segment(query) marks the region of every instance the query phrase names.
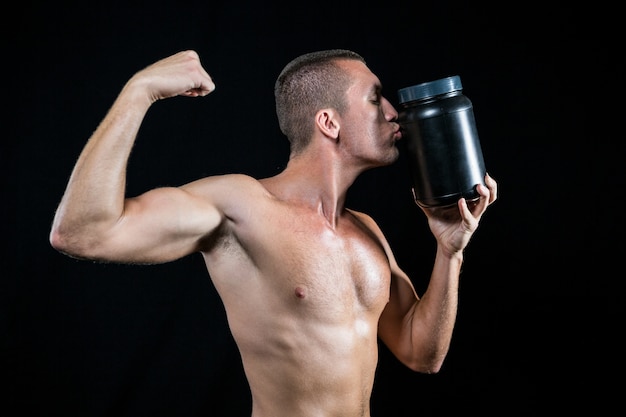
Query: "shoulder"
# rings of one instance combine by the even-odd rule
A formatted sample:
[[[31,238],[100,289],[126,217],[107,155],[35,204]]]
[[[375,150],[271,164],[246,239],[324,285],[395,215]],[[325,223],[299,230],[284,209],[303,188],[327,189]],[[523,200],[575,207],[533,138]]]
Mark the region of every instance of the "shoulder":
[[[233,185],[237,184],[241,185],[254,186],[255,184],[260,185],[259,180],[249,175],[236,173],[237,174],[225,174],[208,176],[203,178],[198,179],[187,184],[183,187],[189,188],[190,187],[199,187],[219,185]]]
[[[268,198],[269,194],[257,179],[245,174],[223,174],[202,178],[181,186],[180,188],[197,198],[215,207],[219,210],[227,215],[234,214],[247,207],[259,204],[259,202]]]
[[[202,178],[189,183],[181,187],[186,191],[201,197],[212,197],[244,195],[249,192],[262,193],[264,188],[258,180],[248,175],[242,174],[223,174]]]
[[[395,264],[395,258],[393,254],[392,250],[386,238],[384,233],[375,220],[368,214],[350,209],[346,209],[347,212],[353,216],[356,220],[364,229],[368,230],[372,237],[375,238],[384,249],[388,257],[393,264]]]
[[[369,215],[363,212],[358,211],[351,209],[346,208],[346,211],[351,215],[369,228],[374,227],[378,230],[378,226],[374,219]]]
[[[354,210],[350,209],[345,210],[352,215],[362,226],[368,230],[389,250],[389,247],[387,239],[384,232],[374,218],[368,214]]]

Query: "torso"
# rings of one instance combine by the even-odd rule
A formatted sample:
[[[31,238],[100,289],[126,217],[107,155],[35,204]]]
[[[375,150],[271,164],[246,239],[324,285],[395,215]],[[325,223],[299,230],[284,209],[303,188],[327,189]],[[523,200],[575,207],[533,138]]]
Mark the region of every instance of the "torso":
[[[274,198],[270,193],[251,192],[246,207],[254,207],[254,212],[242,210],[226,225],[218,240],[204,254],[208,270],[224,303],[232,333],[239,347],[253,398],[253,416],[326,416],[369,416],[369,403],[377,361],[377,329],[378,319],[389,298],[390,272],[388,260],[378,239],[356,215],[348,211],[342,213],[334,229],[314,210]]]

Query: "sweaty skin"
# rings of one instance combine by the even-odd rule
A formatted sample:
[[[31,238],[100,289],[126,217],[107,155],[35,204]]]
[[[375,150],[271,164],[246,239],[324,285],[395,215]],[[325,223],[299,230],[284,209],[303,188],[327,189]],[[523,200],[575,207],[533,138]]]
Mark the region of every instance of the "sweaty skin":
[[[338,62],[354,79],[347,93],[349,108],[341,114],[331,107],[316,112],[314,137],[304,151],[291,155],[284,171],[273,177],[259,180],[240,174],[206,177],[178,187],[158,188],[132,198],[125,195],[126,167],[140,124],[153,102],[178,95],[193,97],[208,95],[216,87],[194,51],[184,51],[150,65],[130,79],[80,154],[54,218],[50,236],[51,244],[60,251],[76,258],[125,263],[164,263],[200,251],[210,276],[224,304],[229,325],[238,347],[252,395],[251,417],[369,417],[371,395],[378,358],[377,339],[381,339],[404,365],[418,372],[438,372],[448,351],[456,314],[458,283],[464,250],[488,205],[496,200],[496,182],[487,175],[487,187],[479,186],[480,199],[469,207],[462,198],[453,210],[423,210],[438,245],[427,291],[419,298],[406,274],[399,268],[382,232],[370,216],[343,207],[347,191],[359,174],[368,169],[393,163],[398,158],[397,140],[401,138],[395,109],[380,93],[381,83],[362,61],[344,59]]]

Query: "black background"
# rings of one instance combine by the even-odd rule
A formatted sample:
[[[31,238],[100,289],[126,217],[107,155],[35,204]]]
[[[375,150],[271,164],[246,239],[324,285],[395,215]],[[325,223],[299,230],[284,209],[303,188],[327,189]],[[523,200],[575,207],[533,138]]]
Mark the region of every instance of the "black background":
[[[139,69],[179,50],[195,48],[218,89],[203,99],[176,98],[157,103],[147,114],[130,161],[127,192],[134,195],[154,186],[177,185],[207,175],[238,171],[260,177],[277,173],[286,163],[288,144],[278,130],[274,112],[273,82],[284,65],[298,54],[325,48],[350,48],[362,54],[383,83],[385,96],[397,107],[396,89],[451,75],[461,75],[465,95],[472,100],[487,169],[499,183],[500,199],[490,208],[466,252],[457,325],[448,357],[439,375],[420,375],[407,370],[382,347],[372,401],[372,417],[438,416],[462,413],[479,416],[534,415],[587,410],[598,416],[621,406],[623,359],[624,272],[623,153],[623,64],[616,11],[593,3],[576,10],[571,4],[404,2],[287,3],[186,1],[61,3],[23,1],[3,15],[3,96],[1,153],[2,219],[2,367],[6,415],[71,416],[250,416],[250,397],[237,351],[226,325],[224,311],[199,255],[156,266],[103,265],[64,257],[49,246],[48,235],[52,217],[78,154],[128,78]],[[349,206],[371,213],[384,230],[400,262],[420,292],[426,284],[435,248],[423,216],[412,200],[404,153],[395,165],[364,173],[349,193]]]

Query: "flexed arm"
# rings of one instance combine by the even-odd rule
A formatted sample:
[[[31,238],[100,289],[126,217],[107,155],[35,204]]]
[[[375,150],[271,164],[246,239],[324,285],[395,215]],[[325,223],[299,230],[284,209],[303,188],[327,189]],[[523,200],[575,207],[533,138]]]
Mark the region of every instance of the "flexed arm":
[[[192,97],[208,95],[215,88],[212,79],[202,67],[197,53],[193,51],[183,51],[159,61],[136,73],[125,85],[112,106],[83,149],[76,163],[63,196],[55,214],[50,235],[50,241],[53,247],[71,256],[102,260],[133,262],[165,261],[172,257],[182,255],[190,251],[194,233],[211,226],[210,222],[216,221],[214,212],[207,210],[208,219],[200,219],[189,217],[196,230],[184,223],[184,217],[177,214],[188,202],[192,208],[198,199],[180,189],[171,188],[155,190],[133,199],[126,199],[125,188],[127,162],[139,128],[150,106],[158,100],[179,95]],[[175,239],[175,234],[179,242],[176,247],[170,247],[171,255],[160,253],[150,246],[150,239],[161,238],[165,248]],[[188,243],[184,238],[188,235]]]

